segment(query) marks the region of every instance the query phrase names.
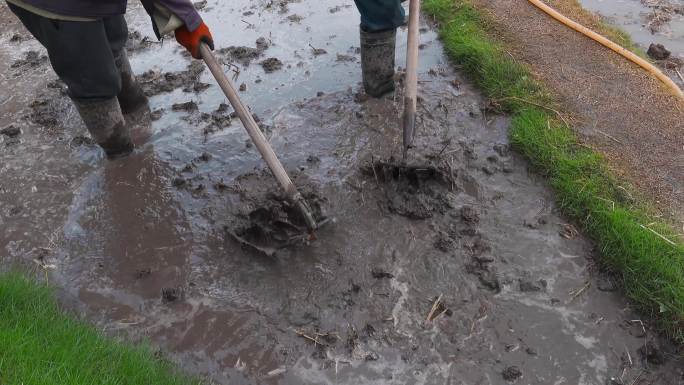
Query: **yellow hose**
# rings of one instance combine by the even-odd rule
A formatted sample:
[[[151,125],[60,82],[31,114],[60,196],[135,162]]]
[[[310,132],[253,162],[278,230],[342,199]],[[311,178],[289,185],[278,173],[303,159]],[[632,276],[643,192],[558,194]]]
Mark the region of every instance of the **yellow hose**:
[[[619,54],[641,67],[664,83],[667,87],[671,89],[675,95],[684,101],[684,94],[675,82],[650,63],[628,50],[589,29],[566,17],[539,0],[527,0],[531,3],[561,23],[588,37]]]

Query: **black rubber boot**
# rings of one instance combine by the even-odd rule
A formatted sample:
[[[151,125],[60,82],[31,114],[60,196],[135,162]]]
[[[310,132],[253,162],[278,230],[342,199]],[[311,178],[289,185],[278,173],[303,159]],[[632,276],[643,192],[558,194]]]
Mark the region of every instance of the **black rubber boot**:
[[[125,156],[129,154],[133,151],[134,146],[131,140],[129,130],[125,121],[117,98],[103,100],[73,99],[72,99],[88,130],[93,138],[105,152],[109,159],[113,159]]]
[[[365,91],[368,95],[378,98],[390,92],[394,91],[395,86],[394,82],[395,62],[396,29],[378,32],[367,32],[360,28],[362,73],[363,83]]]
[[[123,49],[115,59],[115,62],[121,76],[121,81],[122,87],[120,92],[117,97],[123,114],[132,114],[139,111],[144,107],[149,109],[148,100],[144,92],[141,87],[137,82],[131,68],[125,49]]]

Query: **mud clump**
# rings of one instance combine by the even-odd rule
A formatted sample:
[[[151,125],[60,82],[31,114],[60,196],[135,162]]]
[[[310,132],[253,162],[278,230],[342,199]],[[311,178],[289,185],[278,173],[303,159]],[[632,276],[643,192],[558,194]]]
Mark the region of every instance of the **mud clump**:
[[[443,252],[449,252],[453,250],[456,246],[456,242],[453,237],[448,234],[448,233],[443,231],[439,231],[435,241],[434,247],[439,250]]]
[[[476,225],[478,224],[480,219],[479,214],[476,209],[470,206],[463,206],[461,209],[461,217],[464,222],[469,225]]]
[[[247,202],[235,216],[234,222],[225,227],[226,232],[235,240],[245,247],[254,250],[267,256],[273,256],[282,249],[308,243],[310,239],[304,218],[293,204],[285,196],[271,192],[275,188],[270,180],[267,184],[273,187],[263,193],[251,189],[249,197],[243,192],[243,199]],[[325,199],[319,196],[311,186],[307,185],[300,188],[300,192],[309,205],[315,220],[321,222],[324,218],[322,209]],[[241,179],[245,183],[253,183],[255,178],[258,183],[261,178],[273,178],[267,173],[262,173],[258,175],[250,174],[237,179],[238,186],[242,186]]]
[[[151,274],[152,273],[150,268],[143,268],[145,269],[140,269],[135,272],[135,278],[139,280],[144,279],[150,276]]]
[[[198,1],[193,3],[194,8],[197,10],[202,10],[207,7],[208,1],[206,0],[201,0],[203,1]]]
[[[11,64],[11,69],[18,69],[27,67],[31,68],[35,68],[48,62],[48,58],[46,55],[42,55],[36,51],[28,51],[23,59],[20,59]]]
[[[660,348],[653,341],[649,341],[638,350],[639,354],[649,363],[655,365],[663,365],[666,361],[665,356]]]
[[[487,264],[477,260],[478,259],[473,259],[473,261],[466,266],[466,271],[470,274],[475,275],[483,286],[488,289],[498,294],[501,290],[501,285],[499,280],[495,269]]]
[[[327,51],[324,49],[320,48],[316,48],[310,45],[312,52],[314,56],[319,56],[327,54]]]
[[[510,146],[506,144],[501,144],[501,143],[493,146],[493,150],[502,157],[508,157],[510,154]]]
[[[160,119],[165,111],[162,107],[161,109],[158,109],[151,111],[150,115],[150,119],[153,121],[156,121]]]
[[[196,115],[197,109],[186,110],[191,114],[182,118],[184,120],[195,126],[199,126],[203,125],[202,131],[206,136],[231,125],[233,116],[233,114],[228,112],[228,106],[222,103],[216,110],[209,113],[202,112],[202,113]]]
[[[178,88],[183,88],[183,92],[201,92],[210,86],[208,84],[200,82],[200,77],[205,68],[204,64],[199,61],[193,61],[184,71],[163,73],[152,70],[147,71],[137,77],[138,81],[147,95],[150,96],[171,92]]]
[[[30,40],[30,36],[26,35],[18,34],[19,33],[15,33],[10,37],[9,42],[13,43],[17,43]]]
[[[665,60],[669,58],[671,54],[671,52],[665,48],[662,44],[656,44],[652,43],[649,47],[647,53],[650,57],[656,60]]]
[[[255,48],[244,46],[232,46],[225,48],[218,49],[216,53],[231,62],[238,62],[244,66],[248,66],[254,60],[262,56],[263,52],[269,48],[270,44],[264,37],[261,37],[256,40],[256,46]]]
[[[219,49],[217,53],[228,57],[234,61],[240,62],[244,65],[248,65],[251,61],[259,57],[261,53],[257,48],[253,48],[244,46],[230,46],[230,47]]]
[[[597,278],[597,287],[599,291],[608,292],[612,292],[617,290],[618,286],[617,279],[614,277],[604,274]]]
[[[167,304],[175,302],[182,300],[184,293],[181,288],[176,287],[174,288],[163,288],[161,292],[162,302]]]
[[[264,8],[268,10],[273,9],[277,9],[280,14],[284,14],[289,12],[289,8],[288,6],[290,3],[302,1],[300,0],[270,0],[268,4]]]
[[[78,136],[73,137],[70,143],[71,147],[91,146],[95,145],[95,141],[91,137],[80,135],[76,135]]]
[[[305,18],[297,14],[291,14],[293,15],[289,15],[287,18],[288,21],[294,23],[299,23]]]
[[[14,138],[20,135],[21,134],[21,130],[20,128],[13,125],[11,125],[0,130],[0,135],[3,135],[9,138]]]
[[[53,80],[48,82],[47,84],[47,88],[56,90],[63,96],[67,96],[68,94],[68,88],[64,82],[63,82],[59,79],[55,79]]]
[[[502,373],[503,378],[507,381],[512,382],[516,381],[517,380],[522,377],[522,371],[516,366],[510,366],[505,369]]]
[[[256,47],[259,52],[262,52],[269,48],[270,44],[266,38],[262,37],[261,37],[256,40]]]
[[[173,104],[172,107],[172,111],[180,111],[193,112],[198,111],[198,105],[193,101],[188,101],[188,102]]]
[[[149,48],[155,44],[155,43],[146,36],[142,36],[141,32],[133,30],[129,32],[128,37],[126,44],[126,51],[131,52],[137,52]]]
[[[464,248],[471,253],[471,260],[465,267],[467,273],[475,275],[483,286],[488,289],[497,293],[501,292],[501,286],[496,269],[490,265],[494,262],[494,258],[486,254],[491,251],[491,247],[484,242],[479,236],[471,243],[465,243]]]
[[[336,61],[339,62],[355,62],[356,60],[356,58],[355,57],[350,55],[340,54],[338,53],[336,56]]]
[[[266,73],[271,73],[279,70],[283,68],[283,63],[277,58],[268,58],[266,59],[260,63]]]
[[[449,179],[445,171],[431,165],[408,165],[400,164],[391,160],[387,162],[375,162],[360,169],[364,174],[375,178],[385,184],[385,196],[388,209],[392,212],[411,219],[425,219],[433,217],[435,213],[444,213],[448,208],[447,189]]]
[[[547,283],[545,280],[532,281],[527,279],[519,279],[519,290],[522,292],[540,292],[546,289]]]
[[[394,278],[394,275],[380,268],[375,268],[371,270],[371,276],[375,279],[390,279]]]
[[[45,128],[54,129],[60,125],[62,118],[66,116],[68,108],[68,104],[61,98],[56,98],[52,95],[44,95],[30,104],[31,111],[28,117],[30,121]]]
[[[180,188],[182,188],[186,186],[187,184],[187,180],[181,177],[175,177],[172,181],[171,183],[173,187]]]
[[[194,160],[201,162],[208,162],[212,159],[212,155],[206,152],[204,152]]]

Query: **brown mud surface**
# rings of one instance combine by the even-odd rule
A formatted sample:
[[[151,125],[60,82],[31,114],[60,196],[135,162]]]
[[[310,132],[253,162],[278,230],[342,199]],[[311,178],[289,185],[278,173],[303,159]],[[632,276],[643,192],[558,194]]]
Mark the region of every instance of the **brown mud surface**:
[[[5,7],[0,7],[0,19],[9,26],[0,36],[0,88],[16,92],[0,94],[0,128],[13,127],[0,136],[0,248],[4,267],[17,263],[47,273],[65,307],[86,317],[111,334],[134,340],[146,338],[182,368],[222,384],[607,384],[674,384],[681,381],[684,367],[675,348],[656,337],[631,309],[611,279],[595,270],[593,246],[557,214],[551,193],[542,180],[529,173],[525,162],[507,149],[508,118],[483,114],[486,101],[450,66],[432,29],[423,28],[417,137],[409,168],[382,162],[400,154],[400,94],[377,101],[359,96],[359,63],[337,60],[336,53],[358,57],[357,13],[340,0],[308,2],[238,0],[230,3],[208,0],[203,16],[214,29],[217,48],[252,42],[269,35],[269,56],[278,57],[288,69],[266,74],[260,66],[239,67],[237,82],[251,85],[242,95],[261,119],[272,146],[312,204],[334,220],[317,233],[316,242],[291,242],[267,257],[227,233],[232,231],[252,243],[286,244],[298,224],[240,125],[229,124],[230,110],[217,86],[188,95],[183,81],[150,96],[154,119],[150,140],[128,158],[108,163],[91,141],[70,103],[56,83],[46,63],[17,76],[9,64],[26,56],[10,41],[15,33],[23,33]],[[172,44],[152,45],[130,56],[136,74],[186,72],[191,61]],[[129,24],[144,36],[153,36],[140,7],[129,9]],[[192,72],[188,82],[213,83],[206,71]],[[398,45],[398,63],[404,62],[406,31],[400,31]],[[331,55],[315,55],[310,47],[324,47]],[[290,13],[304,16],[300,23],[288,23]],[[35,42],[27,41],[24,49],[42,52]],[[221,129],[205,131],[212,123]]]
[[[489,11],[499,26],[498,30],[514,49],[514,56],[531,65],[534,74],[561,96],[563,105],[569,107],[577,119],[576,126],[585,142],[607,156],[614,170],[629,181],[653,202],[660,211],[680,228],[684,225],[684,123],[684,105],[664,88],[660,82],[630,62],[591,40],[557,22],[529,3],[515,0],[480,0],[476,2]],[[555,0],[548,3],[562,12],[571,13],[575,6],[572,0]]]

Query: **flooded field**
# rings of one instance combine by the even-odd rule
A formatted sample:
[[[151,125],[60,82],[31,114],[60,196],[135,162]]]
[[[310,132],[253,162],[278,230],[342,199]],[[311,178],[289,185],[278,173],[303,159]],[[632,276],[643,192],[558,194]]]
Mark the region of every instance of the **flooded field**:
[[[579,0],[583,7],[602,16],[609,23],[618,27],[629,34],[637,45],[639,45],[646,52],[652,43],[661,44],[670,51],[673,64],[667,64],[663,65],[666,71],[680,86],[684,88],[684,80],[672,69],[676,69],[682,74],[681,66],[684,61],[684,3],[679,0]]]
[[[134,129],[142,144],[131,157],[109,163],[90,139],[44,56],[44,52],[15,22],[0,34],[0,101],[0,127],[16,126],[18,135],[3,135],[0,144],[0,251],[5,265],[20,264],[44,273],[60,290],[61,301],[111,334],[135,340],[146,338],[183,369],[221,384],[646,384],[681,384],[684,366],[673,346],[655,336],[630,308],[611,275],[599,270],[592,245],[557,213],[550,190],[508,146],[508,119],[488,111],[486,102],[446,59],[435,32],[426,20],[421,31],[417,146],[410,154],[411,169],[396,173],[382,163],[401,155],[401,93],[377,100],[361,94],[357,12],[352,3],[340,0],[286,1],[208,0],[201,11],[216,40],[217,52],[252,110],[293,179],[334,220],[317,234],[317,241],[279,248],[271,257],[240,244],[230,235],[282,204],[277,186],[207,69],[192,60],[170,39],[157,44],[142,8],[129,9],[130,53],[133,68],[151,98],[151,133],[144,118]],[[403,67],[406,33],[399,32],[397,63]],[[5,8],[1,20],[13,20]],[[269,67],[273,57],[283,66]]]

